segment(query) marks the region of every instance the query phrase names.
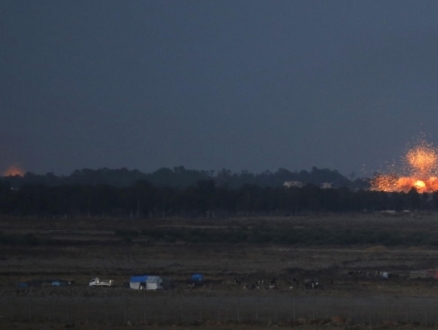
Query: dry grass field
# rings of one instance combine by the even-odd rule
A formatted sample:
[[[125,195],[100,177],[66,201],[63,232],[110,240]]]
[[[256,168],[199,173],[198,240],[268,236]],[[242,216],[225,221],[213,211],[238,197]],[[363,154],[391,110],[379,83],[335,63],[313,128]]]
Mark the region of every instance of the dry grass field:
[[[0,231],[5,235],[20,237],[31,235],[36,239],[26,243],[1,244],[0,253],[0,325],[2,329],[34,329],[75,327],[82,329],[118,328],[123,326],[168,328],[173,327],[207,329],[244,329],[258,327],[294,326],[298,329],[331,328],[359,328],[402,325],[405,329],[431,327],[438,322],[438,316],[435,312],[438,305],[438,279],[408,279],[411,271],[438,268],[438,247],[425,244],[384,246],[377,241],[373,244],[283,244],[246,242],[220,243],[155,240],[145,234],[128,238],[114,234],[118,231],[148,231],[162,228],[199,230],[204,235],[214,232],[262,225],[267,228],[273,227],[287,230],[354,231],[397,233],[403,235],[421,234],[438,235],[438,214],[411,214],[396,216],[369,214],[353,215],[323,215],[269,218],[207,219],[130,219],[90,218],[70,219],[0,218]],[[159,275],[171,280],[172,289],[156,292],[134,291],[123,286],[135,274]],[[50,286],[21,288],[17,287],[17,282],[38,279],[73,279],[75,284],[70,287],[54,287]],[[110,288],[88,287],[88,281],[95,276],[114,279],[117,286]],[[186,285],[191,273],[203,273],[207,281],[204,286],[190,289]],[[305,280],[319,281],[319,289],[305,288]],[[391,274],[387,280],[380,277],[383,271]],[[270,281],[275,281],[275,288],[270,288]]]

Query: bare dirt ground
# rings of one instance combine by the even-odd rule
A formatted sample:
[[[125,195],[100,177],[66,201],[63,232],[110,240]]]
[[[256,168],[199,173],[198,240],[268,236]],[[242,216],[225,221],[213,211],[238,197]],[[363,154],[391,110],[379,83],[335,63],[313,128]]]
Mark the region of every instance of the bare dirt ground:
[[[438,281],[433,279],[412,280],[408,278],[411,271],[438,268],[438,248],[430,246],[403,246],[387,247],[378,245],[324,246],[309,246],[262,244],[195,244],[176,241],[172,243],[152,240],[139,236],[128,242],[114,234],[115,230],[141,230],[158,227],[215,229],[256,225],[261,222],[292,228],[339,230],[343,229],[438,233],[438,214],[407,215],[394,217],[368,214],[364,215],[323,215],[300,217],[229,219],[216,220],[210,219],[74,219],[0,218],[0,231],[12,235],[31,234],[56,241],[56,244],[2,244],[0,250],[0,316],[1,328],[38,329],[51,324],[53,328],[72,324],[81,329],[95,329],[96,324],[114,328],[129,321],[132,326],[148,325],[163,328],[172,325],[197,324],[198,328],[234,329],[257,326],[292,325],[300,329],[320,327],[329,328],[368,326],[393,322],[405,322],[404,328],[421,328],[422,324],[432,327],[438,320],[434,313],[438,305]],[[172,280],[173,289],[157,292],[140,292],[123,287],[130,277],[138,274],[158,275]],[[43,287],[17,288],[17,282],[37,279],[74,279],[74,285],[70,287]],[[88,281],[95,276],[114,279],[117,287],[109,288],[89,288]],[[204,286],[189,290],[186,285],[191,273],[203,273],[207,281]],[[305,279],[317,279],[321,288],[314,290],[304,288]],[[383,280],[377,273],[388,272],[393,276]],[[269,289],[269,282],[275,279],[275,289]],[[332,317],[341,317],[339,324],[332,322]],[[241,322],[254,322],[248,326]],[[243,288],[253,286],[252,290]]]

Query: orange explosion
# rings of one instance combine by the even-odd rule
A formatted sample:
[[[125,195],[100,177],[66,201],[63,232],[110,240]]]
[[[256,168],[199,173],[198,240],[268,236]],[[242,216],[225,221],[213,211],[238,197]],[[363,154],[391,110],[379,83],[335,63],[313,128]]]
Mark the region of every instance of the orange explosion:
[[[413,188],[415,188],[418,192],[423,193],[433,192],[438,190],[438,150],[432,145],[420,140],[417,146],[414,147],[409,150],[404,158],[409,175],[405,176],[398,175],[393,173],[385,175],[376,175],[371,182],[371,189],[374,190],[389,192],[407,192]]]
[[[20,167],[13,165],[14,166],[10,166],[3,174],[3,176],[17,176],[17,175],[22,177],[24,176],[24,172]]]

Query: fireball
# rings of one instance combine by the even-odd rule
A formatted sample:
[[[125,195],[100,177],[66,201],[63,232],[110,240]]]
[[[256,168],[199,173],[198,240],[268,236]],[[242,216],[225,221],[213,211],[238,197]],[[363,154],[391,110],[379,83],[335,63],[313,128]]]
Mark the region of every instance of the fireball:
[[[424,189],[426,188],[426,184],[425,182],[421,180],[417,180],[414,184],[414,188],[415,187],[418,189]]]
[[[420,141],[417,145],[410,149],[403,158],[409,175],[403,176],[393,173],[385,175],[376,175],[371,182],[371,189],[374,190],[389,192],[407,192],[413,188],[414,188],[421,193],[426,193],[433,192],[438,190],[438,179],[437,175],[438,171],[438,150],[433,145],[429,144],[424,141]]]

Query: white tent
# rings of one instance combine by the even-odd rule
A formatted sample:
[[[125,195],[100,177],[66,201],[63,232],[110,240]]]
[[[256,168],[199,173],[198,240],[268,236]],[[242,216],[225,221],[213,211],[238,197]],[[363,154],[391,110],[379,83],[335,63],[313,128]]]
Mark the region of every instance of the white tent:
[[[140,290],[144,289],[149,290],[154,290],[163,289],[162,285],[163,281],[159,276],[152,276],[145,275],[141,276],[135,276],[131,277],[130,282],[130,288]]]

